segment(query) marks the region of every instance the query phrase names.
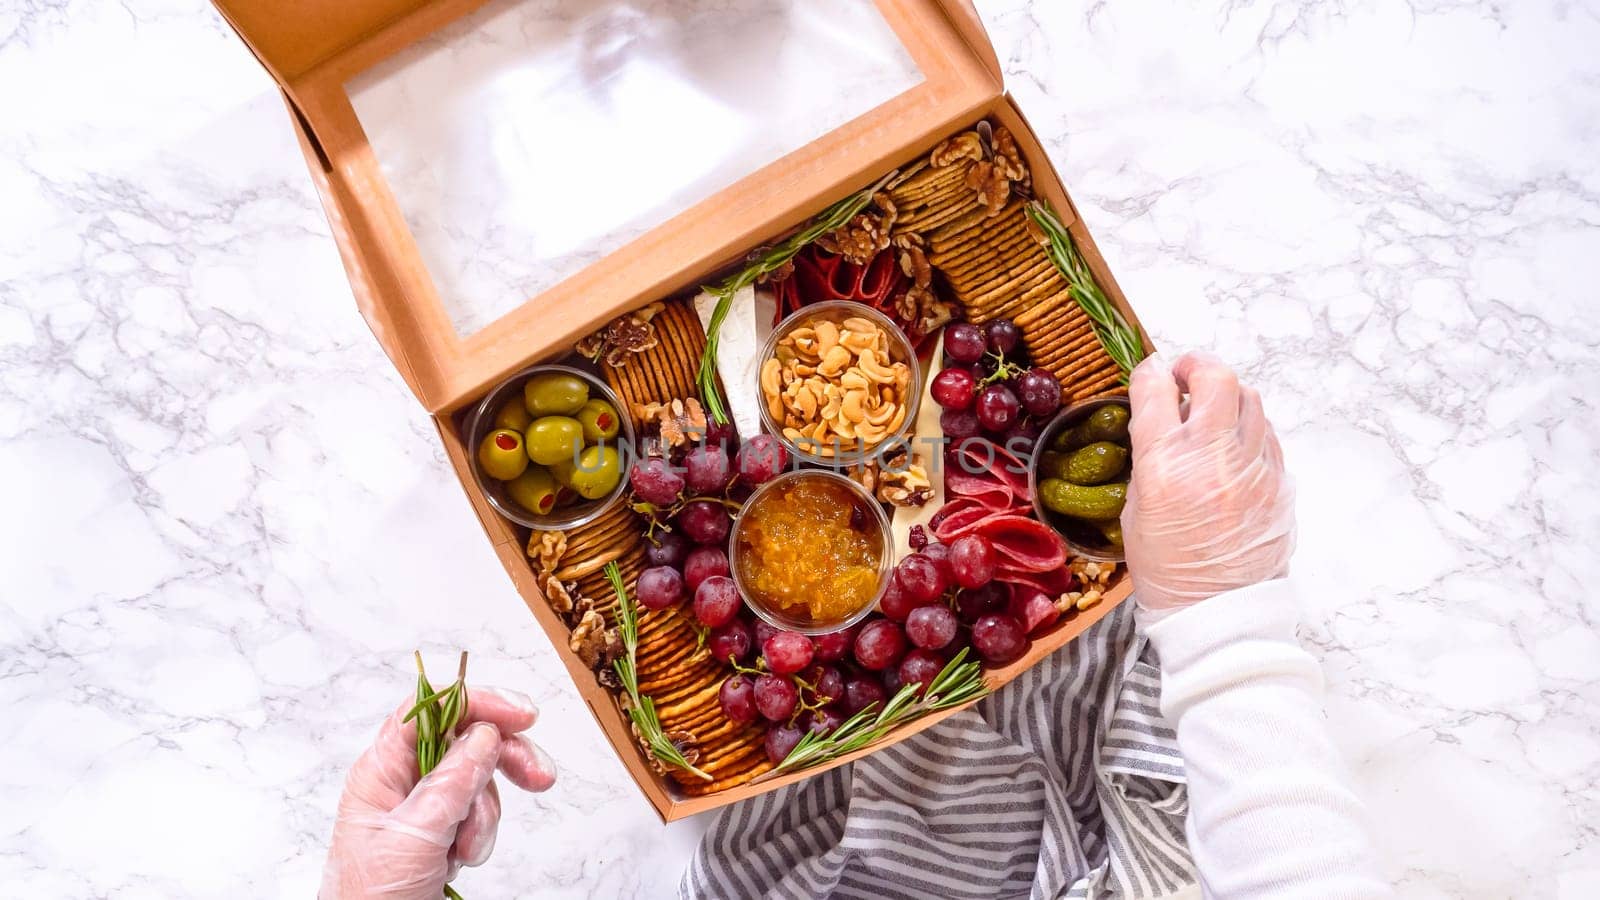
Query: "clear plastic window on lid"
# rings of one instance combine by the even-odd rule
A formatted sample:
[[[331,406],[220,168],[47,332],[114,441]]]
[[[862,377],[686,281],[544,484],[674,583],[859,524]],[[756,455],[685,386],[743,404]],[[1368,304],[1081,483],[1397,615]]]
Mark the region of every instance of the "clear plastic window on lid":
[[[873,2],[866,0],[761,0],[735,3],[680,0],[497,0],[348,82],[347,92],[456,332],[469,336],[543,291],[709,196],[921,83],[923,76]]]

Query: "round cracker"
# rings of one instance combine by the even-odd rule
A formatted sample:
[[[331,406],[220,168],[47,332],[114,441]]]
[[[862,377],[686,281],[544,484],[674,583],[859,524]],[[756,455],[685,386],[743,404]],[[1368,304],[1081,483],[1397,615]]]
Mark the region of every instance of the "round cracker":
[[[1035,276],[1039,274],[1036,262],[1018,259],[1005,259],[996,257],[981,269],[957,276],[945,275],[953,292],[959,296],[977,297],[1026,275],[1032,271]]]
[[[1047,368],[1066,365],[1071,361],[1098,346],[1098,338],[1091,328],[1083,334],[1061,339],[1055,343],[1039,346],[1031,351],[1036,364]]]
[[[976,233],[968,240],[929,255],[930,264],[949,274],[964,276],[980,272],[991,267],[997,262],[1011,262],[1024,257],[1033,250],[1026,238],[1025,230],[1017,226],[989,233]]]
[[[758,764],[746,771],[709,783],[696,779],[691,783],[682,784],[682,789],[687,796],[706,796],[746,784],[774,768],[773,764],[763,756]]]
[[[1103,372],[1091,379],[1081,381],[1063,389],[1064,395],[1075,401],[1114,391],[1121,386],[1122,373],[1120,367],[1113,364],[1109,370]]]
[[[927,236],[931,255],[948,258],[958,254],[965,248],[974,243],[993,243],[1001,237],[1008,237],[1019,233],[1026,237],[1026,224],[1024,218],[1005,214],[998,216],[979,215],[975,211],[936,230]],[[987,209],[980,208],[985,214]]]
[[[1067,290],[1063,291],[1058,295],[1043,299],[1033,307],[1017,317],[1016,323],[1026,334],[1029,330],[1040,331],[1047,329],[1055,322],[1073,322],[1087,318],[1079,305],[1072,297],[1070,285]]]
[[[715,702],[717,693],[720,688],[720,682],[709,685],[697,693],[671,703],[657,705],[658,712],[663,722],[668,720],[682,717],[684,713],[694,710],[707,701]]]

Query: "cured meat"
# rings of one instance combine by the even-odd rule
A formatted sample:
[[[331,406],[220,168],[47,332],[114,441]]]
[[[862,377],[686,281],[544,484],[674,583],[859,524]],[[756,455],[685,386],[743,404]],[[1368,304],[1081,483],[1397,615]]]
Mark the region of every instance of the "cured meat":
[[[937,522],[933,532],[943,542],[948,543],[966,534],[980,534],[990,541],[998,559],[998,569],[1002,572],[1039,573],[1062,567],[1067,557],[1065,545],[1055,531],[1048,526],[1024,515],[1014,513],[975,515],[965,507]]]
[[[909,324],[898,315],[897,302],[909,289],[909,278],[901,269],[892,251],[888,250],[879,253],[864,267],[813,246],[801,251],[794,259],[794,275],[776,283],[773,288],[778,301],[775,317],[779,320],[808,304],[836,300],[849,300],[864,303],[883,313],[905,328]],[[914,341],[920,336],[912,335]]]
[[[1031,494],[1028,487],[1028,466],[1022,459],[1005,448],[985,439],[970,438],[962,441],[950,450],[946,478],[947,491],[953,495],[974,497],[995,510],[1020,511],[1031,504]]]

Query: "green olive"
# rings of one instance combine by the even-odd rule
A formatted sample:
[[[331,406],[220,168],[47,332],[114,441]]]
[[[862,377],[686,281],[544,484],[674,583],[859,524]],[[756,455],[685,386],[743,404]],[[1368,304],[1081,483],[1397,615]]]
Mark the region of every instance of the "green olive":
[[[572,477],[577,465],[575,459],[570,456],[546,467],[558,485],[562,487],[563,492],[570,493]],[[558,503],[563,500],[572,499],[569,497],[558,498]]]
[[[552,415],[569,416],[576,414],[589,399],[589,384],[577,376],[561,373],[549,373],[532,377],[524,386],[524,400],[527,411],[535,418]]]
[[[506,484],[507,493],[515,502],[529,512],[541,515],[549,513],[555,508],[558,488],[550,474],[546,470],[534,465]]]
[[[515,430],[499,429],[488,434],[481,442],[477,452],[480,465],[485,474],[502,481],[508,481],[521,475],[527,467],[528,461],[522,434]]]
[[[572,486],[582,498],[592,500],[602,498],[617,486],[621,475],[619,454],[615,447],[601,445],[586,448],[579,458],[577,467],[571,472]]]
[[[498,429],[508,429],[524,433],[532,420],[523,402],[512,400],[504,404],[497,413],[494,420],[494,426]]]
[[[584,445],[582,425],[575,418],[551,415],[535,419],[528,428],[526,434],[527,454],[531,460],[542,465],[550,465],[574,460]]]
[[[620,419],[614,406],[605,400],[596,398],[588,400],[575,416],[582,425],[585,441],[591,444],[617,437],[620,427]]]

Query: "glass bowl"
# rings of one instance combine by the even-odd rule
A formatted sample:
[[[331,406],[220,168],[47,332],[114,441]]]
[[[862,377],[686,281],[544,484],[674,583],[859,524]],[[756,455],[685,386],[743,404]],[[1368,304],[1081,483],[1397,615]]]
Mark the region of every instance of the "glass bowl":
[[[1123,550],[1110,544],[1093,527],[1044,508],[1039,496],[1039,468],[1043,453],[1058,434],[1080,422],[1098,409],[1110,405],[1118,405],[1129,409],[1129,401],[1124,397],[1104,397],[1079,402],[1059,412],[1041,432],[1029,463],[1029,488],[1036,517],[1053,528],[1062,538],[1071,554],[1086,560],[1101,562],[1123,562],[1125,558]]]
[[[483,398],[470,419],[466,451],[474,479],[492,507],[507,519],[534,530],[565,530],[593,521],[618,502],[627,488],[627,471],[634,449],[634,433],[631,420],[619,398],[604,382],[592,373],[565,365],[548,364],[533,366],[522,370],[504,381]],[[602,498],[570,504],[543,516],[531,513],[510,497],[503,482],[485,475],[478,458],[478,446],[493,427],[496,411],[506,402],[514,397],[520,400],[524,383],[534,375],[558,373],[576,376],[588,384],[591,398],[605,399],[618,411],[619,432],[614,441],[619,452],[622,475],[616,487]]]
[[[847,628],[864,618],[875,608],[888,586],[894,564],[894,548],[889,519],[881,504],[856,482],[838,473],[816,469],[802,469],[786,472],[759,487],[746,502],[734,521],[729,540],[729,563],[733,579],[747,606],[766,622],[776,628],[812,635],[824,634]],[[826,480],[847,488],[866,510],[870,526],[879,537],[881,547],[877,585],[869,601],[847,615],[836,620],[820,621],[798,617],[784,610],[769,605],[748,588],[744,572],[746,562],[740,538],[750,511],[757,508],[762,497],[783,486],[805,479]]]
[[[819,466],[840,468],[869,459],[874,452],[888,446],[905,443],[914,426],[922,390],[922,374],[915,349],[903,331],[888,317],[866,305],[853,301],[828,301],[803,307],[780,322],[763,345],[758,358],[761,365],[776,356],[779,341],[797,329],[824,320],[837,324],[850,317],[861,317],[871,321],[886,333],[890,363],[899,362],[909,366],[910,378],[905,394],[905,415],[899,427],[874,443],[835,453],[833,448],[805,438],[796,439],[784,433],[782,424],[774,419],[759,381],[750,387],[757,391],[763,430],[775,436],[796,460]]]

